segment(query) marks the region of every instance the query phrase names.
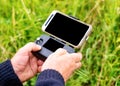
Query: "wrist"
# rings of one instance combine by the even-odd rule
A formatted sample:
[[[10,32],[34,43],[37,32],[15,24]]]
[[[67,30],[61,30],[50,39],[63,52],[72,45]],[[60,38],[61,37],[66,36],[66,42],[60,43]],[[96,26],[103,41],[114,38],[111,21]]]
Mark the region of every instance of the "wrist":
[[[14,71],[16,75],[17,75],[21,82],[24,82],[23,78],[21,78],[22,73],[21,73],[19,69],[15,63],[13,59],[11,59],[11,63]]]

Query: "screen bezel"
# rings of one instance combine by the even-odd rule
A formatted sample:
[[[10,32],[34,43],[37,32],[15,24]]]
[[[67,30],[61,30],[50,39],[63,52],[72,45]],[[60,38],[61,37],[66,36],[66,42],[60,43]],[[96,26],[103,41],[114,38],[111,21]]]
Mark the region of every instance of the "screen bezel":
[[[48,34],[64,42],[69,45],[70,45],[75,48],[77,48],[81,47],[81,46],[86,39],[86,37],[87,39],[92,29],[92,26],[81,21],[71,17],[63,13],[56,10],[52,12],[45,22],[42,26],[42,30]],[[62,15],[74,20],[88,26],[89,27],[82,39],[80,41],[78,45],[77,46],[70,43],[65,40],[62,39],[46,31],[47,26],[48,26],[56,14],[57,13],[63,14]]]

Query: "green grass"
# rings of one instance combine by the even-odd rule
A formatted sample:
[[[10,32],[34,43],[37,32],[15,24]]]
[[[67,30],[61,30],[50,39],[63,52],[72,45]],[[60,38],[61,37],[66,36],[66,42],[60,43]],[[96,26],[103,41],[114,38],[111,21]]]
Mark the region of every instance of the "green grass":
[[[120,86],[120,1],[118,0],[0,0],[0,62],[4,61],[9,58],[13,58],[12,57],[18,49],[27,43],[33,41],[42,34],[43,34],[41,27],[44,22],[49,15],[53,10],[58,10],[67,14],[70,15],[74,16],[80,19],[80,20],[92,25],[93,29],[91,34],[86,44],[83,45],[81,49],[78,50],[78,52],[82,52],[83,56],[82,65],[82,67],[76,71],[75,72],[68,81],[67,80],[66,86]],[[24,83],[24,86],[33,86],[35,85],[36,77],[35,77],[28,81],[28,82]]]

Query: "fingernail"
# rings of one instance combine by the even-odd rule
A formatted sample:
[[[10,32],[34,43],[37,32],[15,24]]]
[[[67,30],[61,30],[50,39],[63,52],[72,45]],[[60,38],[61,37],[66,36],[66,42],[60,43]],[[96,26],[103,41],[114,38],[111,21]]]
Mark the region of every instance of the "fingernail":
[[[36,46],[40,49],[41,49],[41,46],[39,45]]]

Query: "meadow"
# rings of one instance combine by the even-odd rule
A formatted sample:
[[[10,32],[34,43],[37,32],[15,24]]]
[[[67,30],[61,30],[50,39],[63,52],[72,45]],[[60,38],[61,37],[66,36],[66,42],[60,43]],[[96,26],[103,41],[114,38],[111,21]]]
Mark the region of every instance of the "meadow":
[[[120,86],[120,1],[118,0],[0,0],[0,62],[2,62],[8,59],[12,58],[19,48],[23,46],[27,43],[30,42],[34,42],[39,35],[44,34],[41,29],[42,25],[46,19],[53,10],[58,10],[68,15],[71,15],[78,18],[79,19],[84,22],[92,25],[93,29],[91,34],[88,40],[81,48],[77,50],[77,52],[81,52],[83,55],[82,63],[82,67],[74,72],[74,73],[68,81],[67,80],[66,86]],[[23,86],[34,86],[36,81],[37,76],[36,76],[23,84],[25,85]]]

